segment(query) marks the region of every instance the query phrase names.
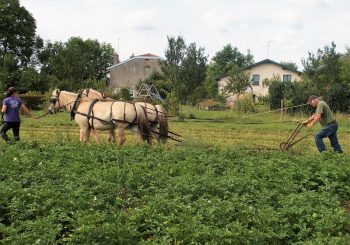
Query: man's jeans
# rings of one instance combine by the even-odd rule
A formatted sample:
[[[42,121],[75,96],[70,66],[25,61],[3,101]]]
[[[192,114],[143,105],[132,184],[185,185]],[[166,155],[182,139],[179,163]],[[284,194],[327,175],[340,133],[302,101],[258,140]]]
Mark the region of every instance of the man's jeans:
[[[340,145],[339,146],[337,135],[338,125],[339,124],[335,122],[324,127],[316,134],[315,138],[315,142],[319,152],[322,152],[326,150],[325,143],[324,145],[323,138],[329,137],[330,143],[333,148],[335,152],[341,153],[343,152]]]

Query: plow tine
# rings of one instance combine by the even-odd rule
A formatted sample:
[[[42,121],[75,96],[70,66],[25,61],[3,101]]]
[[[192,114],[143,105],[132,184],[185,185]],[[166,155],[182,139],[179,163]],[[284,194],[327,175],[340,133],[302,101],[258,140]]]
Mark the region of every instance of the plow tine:
[[[167,138],[178,142],[182,142],[182,140],[178,139],[175,138],[167,135],[164,135],[158,132],[152,130],[153,133],[160,135]]]

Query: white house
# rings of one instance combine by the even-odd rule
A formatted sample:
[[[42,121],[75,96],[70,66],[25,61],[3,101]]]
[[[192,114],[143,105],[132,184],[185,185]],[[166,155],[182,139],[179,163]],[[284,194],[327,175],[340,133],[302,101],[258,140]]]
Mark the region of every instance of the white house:
[[[264,96],[268,95],[268,87],[264,85],[262,81],[266,79],[270,79],[274,76],[279,76],[283,82],[287,82],[298,81],[301,79],[301,73],[298,71],[276,62],[269,59],[266,59],[248,66],[243,69],[245,71],[249,73],[251,77],[251,82],[252,88],[248,88],[246,92],[252,93],[253,97],[257,97]],[[229,76],[225,76],[218,80],[218,85],[219,93],[222,94],[224,88],[228,82]],[[233,104],[236,99],[236,95],[233,94],[227,98],[227,103],[229,106]]]

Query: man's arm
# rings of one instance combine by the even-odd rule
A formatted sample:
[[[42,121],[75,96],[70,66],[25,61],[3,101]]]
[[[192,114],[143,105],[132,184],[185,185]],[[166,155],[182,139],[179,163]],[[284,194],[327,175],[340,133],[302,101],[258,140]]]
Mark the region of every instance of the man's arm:
[[[7,109],[7,105],[3,104],[2,107],[1,112],[4,113],[5,113]]]
[[[23,104],[22,103],[21,108],[28,116],[33,117],[33,116],[27,107]]]
[[[302,122],[303,125],[307,125],[308,123],[314,120],[315,116],[316,115],[312,115],[311,117]]]
[[[310,120],[308,124],[305,126],[308,128],[312,128],[314,125],[316,123],[320,120],[321,116],[321,115],[322,114],[318,113],[313,116],[313,120]]]

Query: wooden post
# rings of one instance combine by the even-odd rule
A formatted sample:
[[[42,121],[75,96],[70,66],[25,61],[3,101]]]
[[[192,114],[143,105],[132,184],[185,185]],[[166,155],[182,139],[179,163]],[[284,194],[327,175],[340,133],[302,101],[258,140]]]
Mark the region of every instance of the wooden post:
[[[281,101],[281,107],[280,120],[282,120],[283,116],[283,98]]]

